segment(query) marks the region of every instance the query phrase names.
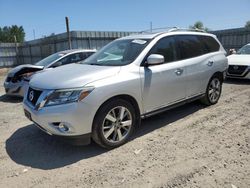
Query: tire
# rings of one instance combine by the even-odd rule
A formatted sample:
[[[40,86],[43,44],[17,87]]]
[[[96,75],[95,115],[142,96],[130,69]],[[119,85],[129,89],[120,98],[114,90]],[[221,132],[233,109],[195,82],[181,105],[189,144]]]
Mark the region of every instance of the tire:
[[[201,100],[201,102],[207,105],[213,105],[217,103],[221,95],[222,87],[222,80],[217,76],[213,76],[209,81],[209,83],[208,83],[205,95]]]
[[[135,110],[131,104],[125,100],[121,99],[114,99],[103,104],[98,111],[95,117],[93,124],[92,133],[92,137],[95,142],[102,147],[109,149],[115,148],[120,146],[127,142],[133,133],[135,129],[136,125],[136,115]]]

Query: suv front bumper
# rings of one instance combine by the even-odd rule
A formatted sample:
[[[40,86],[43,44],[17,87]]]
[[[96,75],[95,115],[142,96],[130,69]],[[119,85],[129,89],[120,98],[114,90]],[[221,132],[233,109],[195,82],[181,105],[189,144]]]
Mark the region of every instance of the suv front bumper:
[[[95,115],[94,110],[92,110],[91,106],[83,102],[78,102],[59,105],[54,106],[44,107],[38,110],[36,110],[32,104],[28,100],[24,100],[23,104],[24,112],[27,118],[31,120],[38,127],[43,131],[50,135],[58,136],[75,144],[87,144],[90,142],[92,127],[92,123]]]

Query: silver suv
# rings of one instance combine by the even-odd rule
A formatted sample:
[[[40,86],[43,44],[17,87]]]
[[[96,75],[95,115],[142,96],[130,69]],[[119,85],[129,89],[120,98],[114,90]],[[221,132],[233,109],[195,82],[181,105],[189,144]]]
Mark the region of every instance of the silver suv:
[[[81,144],[90,142],[91,138],[99,145],[106,148],[113,148],[121,145],[128,141],[141,119],[185,103],[198,99],[208,105],[216,104],[220,97],[223,79],[228,65],[225,50],[215,36],[207,33],[181,30],[176,29],[171,31],[152,34],[139,34],[118,39],[110,43],[99,51],[79,64],[71,64],[38,74],[32,78],[23,103],[25,115],[41,129],[51,135],[63,137]]]

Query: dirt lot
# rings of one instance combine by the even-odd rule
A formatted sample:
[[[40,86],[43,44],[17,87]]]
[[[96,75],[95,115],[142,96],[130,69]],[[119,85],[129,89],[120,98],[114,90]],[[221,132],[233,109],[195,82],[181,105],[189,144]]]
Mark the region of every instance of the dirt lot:
[[[142,127],[137,132],[132,141],[119,148],[109,151],[99,148],[96,144],[80,147],[68,145],[47,135],[34,126],[23,114],[21,101],[17,99],[11,99],[5,96],[3,87],[4,75],[0,79],[0,187],[78,187],[218,187],[239,188],[250,187],[250,82],[244,81],[231,81],[224,84],[222,97],[218,104],[210,107],[206,107],[197,102],[192,103],[142,121]]]

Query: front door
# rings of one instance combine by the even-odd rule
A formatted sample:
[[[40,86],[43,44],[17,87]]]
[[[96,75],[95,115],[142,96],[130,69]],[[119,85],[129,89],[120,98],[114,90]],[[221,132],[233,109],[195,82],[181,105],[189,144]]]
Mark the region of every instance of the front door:
[[[165,63],[158,65],[151,66],[145,67],[140,67],[140,71],[142,87],[142,97],[144,108],[144,113],[150,112],[169,105],[176,103],[185,99],[186,95],[186,82],[185,78],[186,72],[185,68],[182,62],[177,61],[175,47],[175,42],[174,37],[166,37],[159,40],[149,53],[148,56],[151,54],[158,54],[163,55],[165,59]]]

